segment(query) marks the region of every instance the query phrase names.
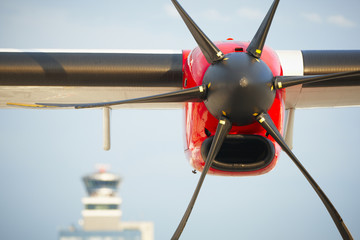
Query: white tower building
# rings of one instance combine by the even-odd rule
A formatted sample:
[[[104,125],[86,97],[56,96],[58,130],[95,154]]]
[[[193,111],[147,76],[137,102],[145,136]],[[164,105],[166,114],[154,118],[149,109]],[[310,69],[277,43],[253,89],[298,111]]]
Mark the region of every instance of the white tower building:
[[[85,197],[81,200],[84,205],[84,209],[82,212],[83,220],[82,222],[84,231],[113,230],[118,230],[119,228],[121,213],[120,206],[122,201],[120,197],[116,196],[116,192],[121,180],[120,177],[114,174],[105,172],[106,171],[102,170],[100,172],[85,176],[83,179],[89,197]]]
[[[81,200],[84,206],[82,213],[83,219],[80,221],[81,229],[76,229],[73,227],[67,230],[60,231],[59,240],[91,240],[93,239],[100,240],[154,240],[154,227],[152,222],[125,222],[121,221],[121,217],[122,213],[120,209],[122,200],[117,194],[118,187],[122,179],[117,175],[105,171],[105,168],[100,168],[99,172],[88,175],[86,175],[83,179],[88,195]]]

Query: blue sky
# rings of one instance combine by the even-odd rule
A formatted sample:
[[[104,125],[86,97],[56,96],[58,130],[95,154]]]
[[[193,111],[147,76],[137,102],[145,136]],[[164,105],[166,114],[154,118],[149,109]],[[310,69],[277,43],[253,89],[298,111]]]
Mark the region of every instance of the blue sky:
[[[196,185],[199,175],[193,175],[183,153],[183,112],[179,110],[117,110],[112,112],[112,149],[108,152],[102,151],[102,112],[98,110],[0,110],[0,158],[1,162],[0,187],[2,191],[0,199],[0,239],[56,239],[58,228],[79,221],[82,208],[80,200],[86,193],[79,178],[93,171],[96,163],[110,163],[112,171],[119,173],[124,179],[120,192],[123,202],[123,220],[128,221],[132,220],[155,221],[155,239],[169,239],[181,218]],[[0,48],[37,49],[42,48],[75,49],[191,49],[196,45],[181,19],[176,15],[170,1],[164,0],[143,1],[35,1],[0,1]],[[285,154],[281,155],[278,165],[271,173],[257,177],[235,178],[208,176],[181,239],[341,239],[336,228],[326,210],[311,187]],[[357,146],[360,132],[357,120],[360,116],[360,108],[350,108],[297,110],[295,114],[294,152],[320,185],[337,208],[355,238],[360,238],[360,210],[358,206],[360,174],[360,166]],[[360,27],[359,2],[354,0],[334,1],[281,1],[266,44],[278,50],[311,49],[359,49]],[[223,40],[229,37],[245,41],[251,39],[271,3],[267,0],[242,1],[182,0],[182,5],[212,40]]]

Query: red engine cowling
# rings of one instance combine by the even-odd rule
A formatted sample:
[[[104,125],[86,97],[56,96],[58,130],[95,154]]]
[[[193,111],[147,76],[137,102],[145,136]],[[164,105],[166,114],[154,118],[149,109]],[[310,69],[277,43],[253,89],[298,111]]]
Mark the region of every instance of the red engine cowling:
[[[271,136],[267,136],[266,131],[261,127],[259,123],[255,122],[245,126],[233,126],[213,164],[209,171],[209,174],[235,176],[245,176],[265,174],[275,167],[279,153],[281,149]],[[186,141],[185,152],[192,166],[197,170],[202,171],[209,148],[217,127],[218,121],[215,117],[210,114],[203,102],[198,103],[190,102],[185,104],[185,128],[186,132],[185,141]],[[183,87],[188,88],[201,85],[206,71],[210,65],[206,60],[199,48],[195,48],[192,52],[184,51]],[[283,129],[284,107],[284,102],[285,92],[282,90],[277,90],[274,102],[271,108],[268,112],[279,131],[282,133]],[[279,59],[273,50],[265,46],[261,58],[268,66],[271,70],[274,76],[282,75],[282,71]],[[227,41],[225,42],[216,42],[217,47],[225,54],[233,52],[243,52],[250,43],[235,41]]]

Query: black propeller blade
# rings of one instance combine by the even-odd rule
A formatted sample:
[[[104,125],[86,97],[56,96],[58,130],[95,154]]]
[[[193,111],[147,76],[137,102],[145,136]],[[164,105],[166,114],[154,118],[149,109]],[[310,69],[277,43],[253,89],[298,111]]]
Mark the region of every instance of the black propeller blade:
[[[347,77],[351,77],[360,76],[360,71],[350,71],[348,72],[344,72],[329,74],[314,76],[279,76],[274,78],[274,85],[276,89],[279,89],[288,87],[301,84],[311,83],[330,80]]]
[[[222,116],[219,121],[209,152],[206,159],[205,164],[196,188],[194,192],[190,202],[184,215],[176,230],[171,239],[172,240],[178,240],[185,226],[193,208],[198,195],[206,175],[208,171],[219,151],[224,141],[226,136],[230,130],[232,125],[230,121],[226,117]]]
[[[327,209],[339,231],[343,239],[353,239],[350,233],[338,212],[322,190],[296,157],[287,145],[281,135],[277,129],[270,116],[266,113],[261,113],[255,118],[262,126],[274,139],[288,155],[303,174],[308,181],[316,192],[320,198]]]
[[[249,45],[247,49],[247,52],[256,58],[260,58],[262,53],[263,48],[266,40],[267,35],[271,25],[277,7],[280,0],[275,0],[270,8],[268,12],[255,35]]]
[[[40,107],[73,107],[77,109],[84,108],[89,108],[104,107],[116,105],[135,103],[140,103],[163,102],[184,102],[193,101],[198,102],[203,100],[206,98],[207,90],[207,85],[201,85],[196,87],[185,89],[173,92],[144,97],[132,99],[128,99],[119,101],[105,102],[96,103],[78,104],[63,104],[41,103],[35,103]]]
[[[224,55],[217,47],[202,31],[196,24],[182,7],[176,0],[172,0],[172,1],[180,15],[190,31],[201,50],[205,57],[207,61],[211,64],[221,60],[224,58]]]

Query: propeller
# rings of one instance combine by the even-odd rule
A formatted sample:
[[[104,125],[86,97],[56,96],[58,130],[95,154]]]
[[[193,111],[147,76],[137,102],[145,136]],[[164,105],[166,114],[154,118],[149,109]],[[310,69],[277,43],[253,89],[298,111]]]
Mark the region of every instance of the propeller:
[[[266,113],[262,113],[255,117],[256,119],[261,125],[274,139],[281,147],[283,151],[285,151],[290,158],[299,169],[308,181],[320,198],[327,209],[339,231],[343,239],[353,239],[350,233],[338,212],[331,202],[316,182],[307,171],[290,149],[285,142],[281,135],[277,129],[270,116]]]
[[[263,20],[258,30],[249,45],[247,49],[247,52],[256,58],[260,58],[262,53],[263,48],[266,40],[267,35],[269,30],[278,5],[280,0],[275,0],[269,10],[267,14]]]
[[[270,117],[266,112],[271,106],[274,100],[275,94],[274,89],[278,89],[290,86],[307,83],[330,80],[347,76],[360,76],[360,71],[316,76],[291,78],[287,77],[279,77],[273,78],[270,70],[266,64],[259,60],[261,56],[267,35],[278,4],[280,0],[275,0],[272,5],[247,49],[247,55],[235,54],[227,54],[226,57],[214,58],[221,50],[212,50],[212,57],[209,57],[209,49],[215,49],[214,45],[198,27],[179,4],[176,0],[172,0],[206,58],[208,62],[212,64],[205,73],[203,83],[208,86],[213,86],[208,91],[207,97],[204,104],[212,115],[219,119],[219,123],[213,141],[197,186],[193,194],[192,198],[182,219],[171,239],[176,240],[179,238],[186,224],[199,192],[205,177],[223,142],[227,133],[231,128],[231,122],[241,125],[245,125],[257,121],[275,140],[290,157],[304,175],[321,199],[331,216],[343,239],[353,239],[345,224],[335,208],[325,194],[295,156],[286,144]],[[253,57],[258,61],[252,61]],[[220,126],[223,121],[224,125]]]
[[[280,0],[275,0],[245,52],[230,53],[225,56],[217,47],[201,30],[176,0],[171,0],[193,36],[203,54],[210,65],[206,71],[203,80],[203,85],[178,91],[146,97],[111,102],[84,104],[54,104],[38,103],[38,107],[70,107],[81,108],[104,107],[115,105],[132,103],[169,102],[204,101],[209,112],[219,120],[215,135],[211,144],[210,150],[206,158],[204,167],[192,197],[183,217],[171,239],[175,240],[179,238],[188,220],[206,175],[218,153],[233,124],[242,126],[258,122],[281,147],[289,156],[315,190],[329,212],[343,239],[353,239],[345,224],[337,211],[325,194],[299,161],[287,145],[267,112],[274,102],[276,90],[300,84],[306,84],[321,81],[329,81],[334,79],[352,76],[360,76],[360,71],[345,72],[315,76],[302,76],[298,77],[280,76],[274,77],[268,66],[260,59],[268,32]]]
[[[205,99],[207,92],[207,85],[201,85],[195,87],[181,90],[167,93],[138,98],[122,100],[121,101],[103,102],[98,103],[76,104],[68,104],[46,103],[37,103],[30,107],[73,107],[77,109],[86,108],[109,107],[109,106],[126,104],[139,103],[165,102],[187,102],[191,101],[196,102]],[[8,103],[8,105],[18,105],[15,103]]]
[[[274,81],[274,85],[276,89],[279,89],[288,87],[296,85],[303,84],[318,82],[323,81],[332,80],[341,78],[350,77],[360,76],[360,71],[347,71],[349,72],[344,72],[329,74],[313,76],[312,75],[306,76],[279,76],[275,77]]]
[[[176,0],[172,0],[172,2],[190,31],[201,50],[205,57],[208,62],[208,63],[212,64],[223,59],[224,55],[210,39],[203,32],[196,24],[192,19],[182,7]]]
[[[219,151],[224,141],[226,136],[230,130],[232,125],[230,121],[225,117],[221,116],[217,127],[215,135],[211,144],[211,146],[205,162],[205,165],[203,169],[199,180],[195,190],[189,204],[183,217],[171,239],[172,240],[177,240],[180,236],[186,224],[194,205],[206,175],[208,171]]]

